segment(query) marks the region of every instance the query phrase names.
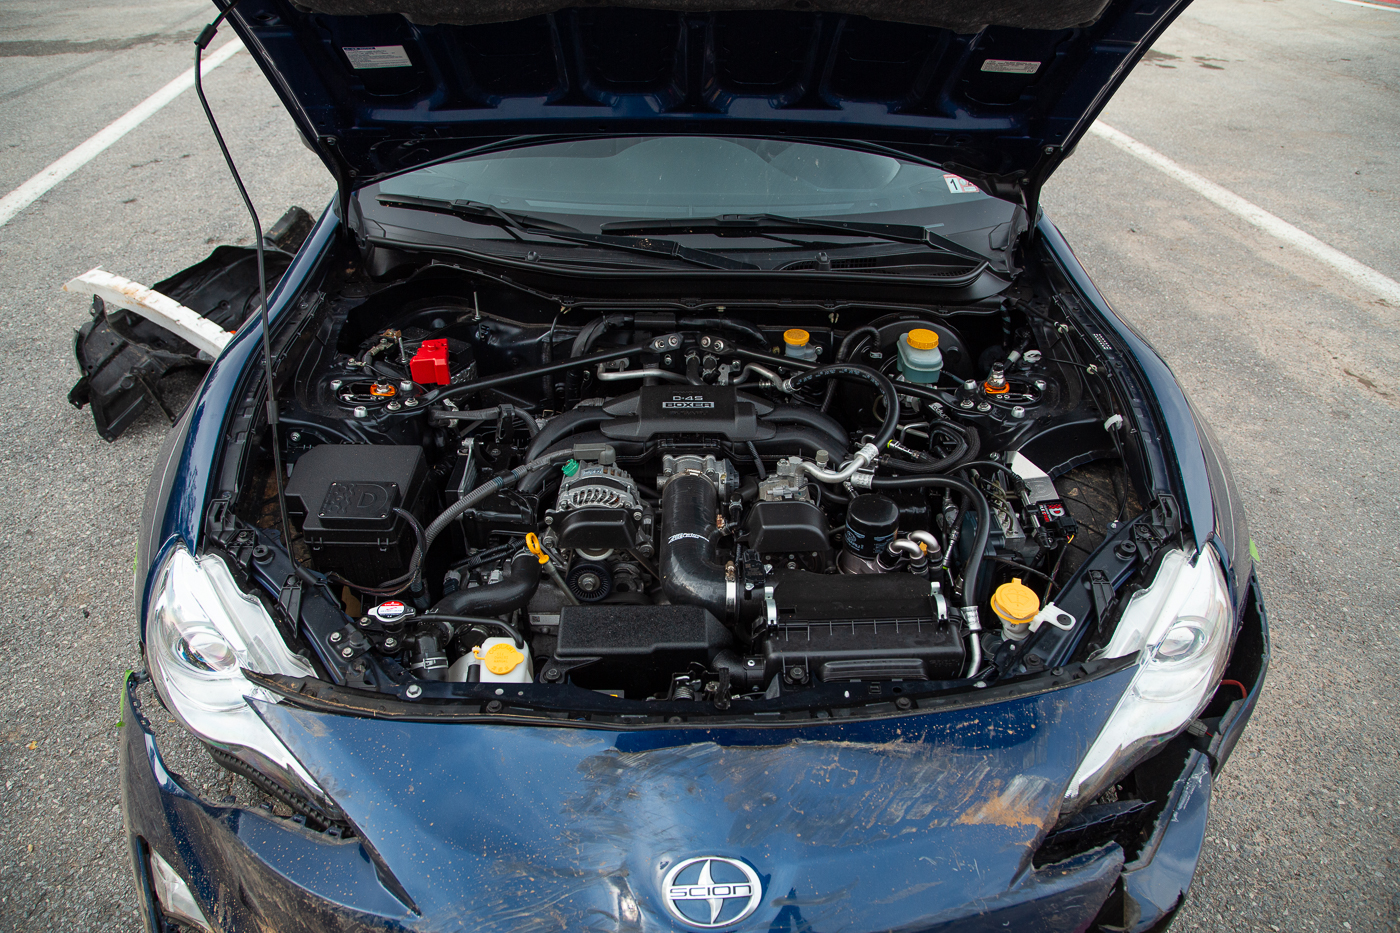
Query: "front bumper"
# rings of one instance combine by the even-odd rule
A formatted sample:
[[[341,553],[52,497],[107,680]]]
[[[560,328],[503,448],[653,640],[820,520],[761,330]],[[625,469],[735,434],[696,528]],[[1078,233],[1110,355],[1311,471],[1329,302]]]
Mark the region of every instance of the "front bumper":
[[[382,879],[373,860],[358,838],[342,839],[263,812],[208,803],[189,790],[166,768],[129,679],[123,690],[121,773],[124,817],[146,933],[164,933],[165,925],[153,892],[148,853],[154,849],[184,877],[208,920],[219,933],[272,930],[291,933],[459,929],[450,917],[420,915],[394,891],[395,879]],[[1244,697],[1223,702],[1216,733],[1184,755],[1163,807],[1131,863],[1117,843],[1111,841],[1042,868],[1029,868],[1004,896],[932,915],[922,929],[930,931],[1079,930],[1163,930],[1183,902],[1203,845],[1213,778],[1246,725],[1262,687],[1268,659],[1267,627],[1257,585],[1252,583],[1240,638],[1226,681],[1246,676]],[[588,929],[641,931],[669,927],[620,912],[595,912]],[[553,929],[560,926],[543,910],[532,916],[501,917],[503,929]],[[800,903],[781,912],[796,926],[821,932],[820,913],[805,918]],[[481,897],[483,892],[465,891],[463,897]]]

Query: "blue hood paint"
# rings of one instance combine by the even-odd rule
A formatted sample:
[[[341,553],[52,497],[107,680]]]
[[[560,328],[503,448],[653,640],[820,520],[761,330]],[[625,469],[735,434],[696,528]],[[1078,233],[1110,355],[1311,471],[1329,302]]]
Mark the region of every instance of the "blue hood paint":
[[[347,189],[462,152],[549,136],[608,136],[676,133],[790,138],[887,147],[959,171],[996,195],[1019,202],[1034,193],[1075,144],[1154,39],[1186,5],[1186,0],[1113,0],[1091,25],[1041,30],[992,25],[972,33],[840,13],[758,10],[712,12],[596,7],[565,9],[512,22],[432,26],[392,13],[364,17],[313,13],[284,0],[243,0],[229,16],[308,140]],[[408,62],[396,67],[363,67],[365,49],[389,50],[379,62]],[[349,8],[393,9],[392,0],[376,0]]]
[[[826,725],[623,732],[549,726],[378,721],[259,702],[259,713],[344,810],[387,877],[422,914],[422,928],[523,931],[567,928],[652,930],[672,927],[659,896],[665,868],[690,855],[719,855],[747,860],[765,881],[764,903],[739,929],[928,929],[987,911],[1019,916],[1056,889],[1055,878],[1076,889],[1087,883],[1094,896],[1074,896],[1063,930],[1091,919],[1122,865],[1122,851],[1112,845],[1073,865],[1036,871],[1030,856],[1056,818],[1065,787],[1133,674],[1132,668],[1059,690],[966,709]]]

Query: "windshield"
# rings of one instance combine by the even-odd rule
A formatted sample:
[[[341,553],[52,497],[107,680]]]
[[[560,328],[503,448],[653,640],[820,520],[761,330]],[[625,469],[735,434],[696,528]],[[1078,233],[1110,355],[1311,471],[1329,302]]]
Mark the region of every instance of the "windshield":
[[[832,216],[933,209],[993,200],[969,182],[936,168],[885,155],[821,145],[768,140],[676,136],[560,142],[472,157],[428,167],[384,181],[378,187],[383,194],[450,199],[469,199],[516,211],[645,218],[673,218],[765,213]],[[1004,218],[1011,206],[996,201]]]

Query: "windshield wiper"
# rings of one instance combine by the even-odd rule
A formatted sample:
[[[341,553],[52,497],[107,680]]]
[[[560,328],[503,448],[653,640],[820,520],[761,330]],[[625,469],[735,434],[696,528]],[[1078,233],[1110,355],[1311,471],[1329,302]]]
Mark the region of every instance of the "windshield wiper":
[[[726,214],[705,218],[685,218],[625,221],[604,224],[600,229],[605,233],[632,235],[690,233],[733,233],[778,231],[796,233],[825,231],[895,242],[919,244],[979,263],[988,263],[986,257],[924,227],[908,224],[870,223],[813,218],[793,217],[765,213],[749,215]]]
[[[469,222],[500,227],[522,242],[521,233],[545,236],[557,240],[672,259],[712,269],[739,270],[755,270],[757,266],[681,245],[675,241],[618,235],[590,234],[567,225],[520,213],[505,211],[489,204],[467,200],[456,200],[380,194],[377,199],[380,205],[456,216]]]

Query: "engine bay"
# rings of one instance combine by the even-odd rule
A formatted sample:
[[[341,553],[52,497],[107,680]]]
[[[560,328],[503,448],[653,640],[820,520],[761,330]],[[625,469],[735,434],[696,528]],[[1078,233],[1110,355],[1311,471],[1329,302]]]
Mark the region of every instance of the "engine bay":
[[[353,275],[325,290],[285,344],[280,435],[292,553],[279,548],[277,499],[266,445],[242,461],[242,480],[218,527],[257,528],[257,539],[296,568],[287,584],[320,592],[336,609],[287,624],[333,683],[415,697],[435,685],[546,685],[631,701],[705,701],[724,711],[736,702],[854,684],[985,684],[991,677],[1032,674],[1086,639],[1085,597],[1065,601],[1064,586],[1107,537],[1144,512],[1133,432],[1118,413],[1126,408],[1094,345],[1059,304],[1028,289],[946,307],[763,302],[580,303],[570,308],[457,268],[428,267],[375,282]]]

